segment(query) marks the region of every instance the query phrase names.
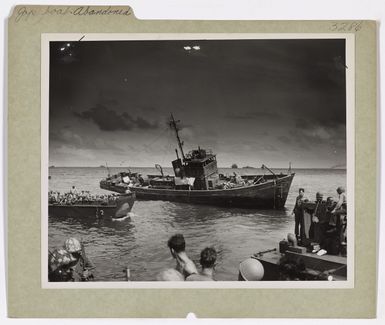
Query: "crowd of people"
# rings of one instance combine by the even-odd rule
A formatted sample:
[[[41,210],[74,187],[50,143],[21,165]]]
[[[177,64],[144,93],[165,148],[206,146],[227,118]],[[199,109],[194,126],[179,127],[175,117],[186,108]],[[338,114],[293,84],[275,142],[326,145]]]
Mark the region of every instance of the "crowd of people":
[[[176,234],[169,239],[167,244],[171,254],[176,263],[174,268],[165,269],[155,276],[155,280],[160,281],[215,281],[215,269],[217,261],[217,252],[215,248],[211,247],[206,247],[201,251],[199,260],[200,268],[198,269],[194,262],[188,256],[186,252],[186,243],[183,234]],[[94,280],[92,271],[95,267],[86,255],[83,244],[77,238],[68,238],[64,243],[63,247],[58,248],[53,251],[49,251],[48,270],[48,277],[50,282],[81,282]],[[238,281],[254,281],[263,279],[264,270],[262,265],[256,258],[249,258],[240,263]],[[129,275],[129,268],[127,270]]]
[[[49,204],[71,205],[78,204],[91,204],[96,202],[102,205],[114,204],[118,198],[118,194],[113,193],[109,194],[92,194],[88,191],[78,191],[74,185],[68,192],[62,193],[58,191],[48,191],[48,200]]]
[[[199,261],[200,267],[199,271],[195,264],[188,256],[186,252],[186,244],[183,234],[175,234],[168,241],[168,247],[172,256],[175,260],[176,264],[174,268],[165,269],[156,276],[156,281],[215,281],[215,268],[217,264],[217,252],[215,248],[211,247],[206,247],[201,251]],[[256,258],[250,257],[239,264],[239,270],[238,281],[258,281],[262,279],[264,274],[264,269],[261,262],[259,262]]]
[[[313,253],[320,255],[329,254],[335,255],[344,254],[346,250],[347,236],[347,201],[344,187],[337,187],[338,200],[334,200],[333,197],[327,197],[326,201],[321,191],[316,193],[315,201],[311,202],[305,197],[305,190],[300,188],[292,213],[295,217],[295,226],[294,233],[299,244],[306,246],[312,242],[320,244],[313,249]],[[312,219],[306,221],[307,216]],[[306,203],[313,203],[311,205]]]
[[[217,252],[215,248],[211,247],[206,247],[201,251],[199,261],[200,267],[199,269],[186,253],[186,243],[183,234],[176,234],[171,237],[168,242],[168,247],[172,256],[176,263],[174,267],[165,269],[158,273],[155,278],[156,281],[216,281],[215,276],[215,270],[217,263]],[[94,277],[91,271],[95,268],[92,262],[87,258],[83,244],[75,238],[70,238],[65,241],[64,246],[53,251],[49,251],[48,270],[48,278],[50,282],[78,282],[93,281]],[[283,255],[278,264],[278,280],[287,281],[293,281],[315,279],[307,275],[305,263],[301,258],[294,260]],[[239,266],[238,279],[233,279],[240,281],[260,281],[264,279],[265,273],[263,264],[256,257],[249,257],[241,262]],[[328,273],[320,273],[318,280],[328,280]],[[126,272],[126,280],[130,281],[130,271],[127,267]]]
[[[344,187],[337,187],[338,201],[329,196],[324,201],[323,193],[317,192],[315,201],[311,202],[305,196],[305,190],[300,187],[293,211],[295,218],[295,225],[294,234],[289,234],[288,241],[305,247],[310,245],[314,246],[313,253],[320,255],[328,254],[337,255],[346,255],[347,229],[347,201]],[[167,246],[176,263],[175,267],[163,270],[156,277],[156,281],[215,281],[215,268],[217,264],[217,250],[212,247],[206,247],[201,251],[199,260],[200,268],[190,259],[186,251],[186,242],[183,234],[175,234],[168,241]],[[65,242],[63,247],[49,253],[48,269],[49,273],[49,281],[92,281],[93,277],[91,271],[94,267],[85,254],[84,246],[75,238],[69,238]],[[49,192],[50,203],[69,204],[92,202],[96,200],[107,202],[115,199],[115,195],[92,196],[86,191],[79,192],[73,187],[71,191],[62,195],[58,192]],[[258,281],[264,278],[264,269],[262,263],[255,258],[251,257],[241,262],[239,266],[238,281]],[[282,259],[279,264],[280,280],[302,280],[301,275],[305,269],[305,263]]]

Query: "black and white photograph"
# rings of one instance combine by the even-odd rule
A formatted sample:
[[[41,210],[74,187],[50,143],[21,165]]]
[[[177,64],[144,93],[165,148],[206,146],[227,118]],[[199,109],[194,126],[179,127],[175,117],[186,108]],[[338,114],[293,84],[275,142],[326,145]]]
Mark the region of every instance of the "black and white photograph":
[[[345,35],[311,34],[276,35],[260,34],[170,34],[126,36],[51,34],[43,40],[42,117],[43,132],[42,179],[43,206],[42,217],[42,241],[46,246],[42,253],[43,280],[48,285],[76,286],[73,282],[88,282],[84,285],[116,283],[122,286],[147,285],[151,287],[272,287],[333,288],[353,286],[354,158],[354,121],[354,61],[351,38]]]

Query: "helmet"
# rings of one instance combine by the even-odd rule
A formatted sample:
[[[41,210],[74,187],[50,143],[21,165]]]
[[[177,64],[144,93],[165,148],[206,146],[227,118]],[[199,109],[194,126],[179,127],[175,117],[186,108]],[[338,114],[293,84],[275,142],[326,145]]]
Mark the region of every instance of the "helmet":
[[[49,266],[51,270],[55,270],[66,265],[68,265],[73,262],[74,262],[74,258],[73,257],[67,250],[63,249],[56,249],[56,250],[49,254]]]
[[[261,281],[264,275],[264,270],[263,266],[261,262],[254,258],[248,258],[240,263],[239,268],[239,280],[244,281]]]
[[[65,245],[64,245],[66,250],[70,253],[76,253],[81,252],[82,249],[81,244],[76,238],[70,238],[65,241]]]

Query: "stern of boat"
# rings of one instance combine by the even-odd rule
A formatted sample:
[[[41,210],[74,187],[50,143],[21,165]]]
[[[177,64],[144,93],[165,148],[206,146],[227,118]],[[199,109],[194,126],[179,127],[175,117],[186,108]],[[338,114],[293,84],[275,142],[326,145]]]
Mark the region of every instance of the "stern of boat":
[[[274,208],[276,209],[280,209],[284,208],[292,182],[293,179],[295,175],[295,173],[291,173],[291,174],[286,175],[277,179],[276,182],[275,193],[274,204]]]

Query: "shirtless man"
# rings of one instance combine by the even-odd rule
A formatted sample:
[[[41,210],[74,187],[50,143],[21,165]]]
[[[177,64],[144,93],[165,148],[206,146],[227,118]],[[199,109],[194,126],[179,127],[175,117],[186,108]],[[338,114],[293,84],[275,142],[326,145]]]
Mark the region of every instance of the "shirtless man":
[[[169,239],[168,244],[171,254],[176,261],[176,270],[180,272],[185,278],[192,274],[198,274],[198,271],[194,263],[187,255],[185,251],[185,242],[184,238],[182,234],[176,234]]]
[[[200,274],[193,274],[186,278],[186,281],[215,281],[214,278],[214,270],[217,257],[217,253],[215,249],[211,247],[206,247],[206,248],[202,250],[200,257],[200,263],[202,267],[202,270]]]

